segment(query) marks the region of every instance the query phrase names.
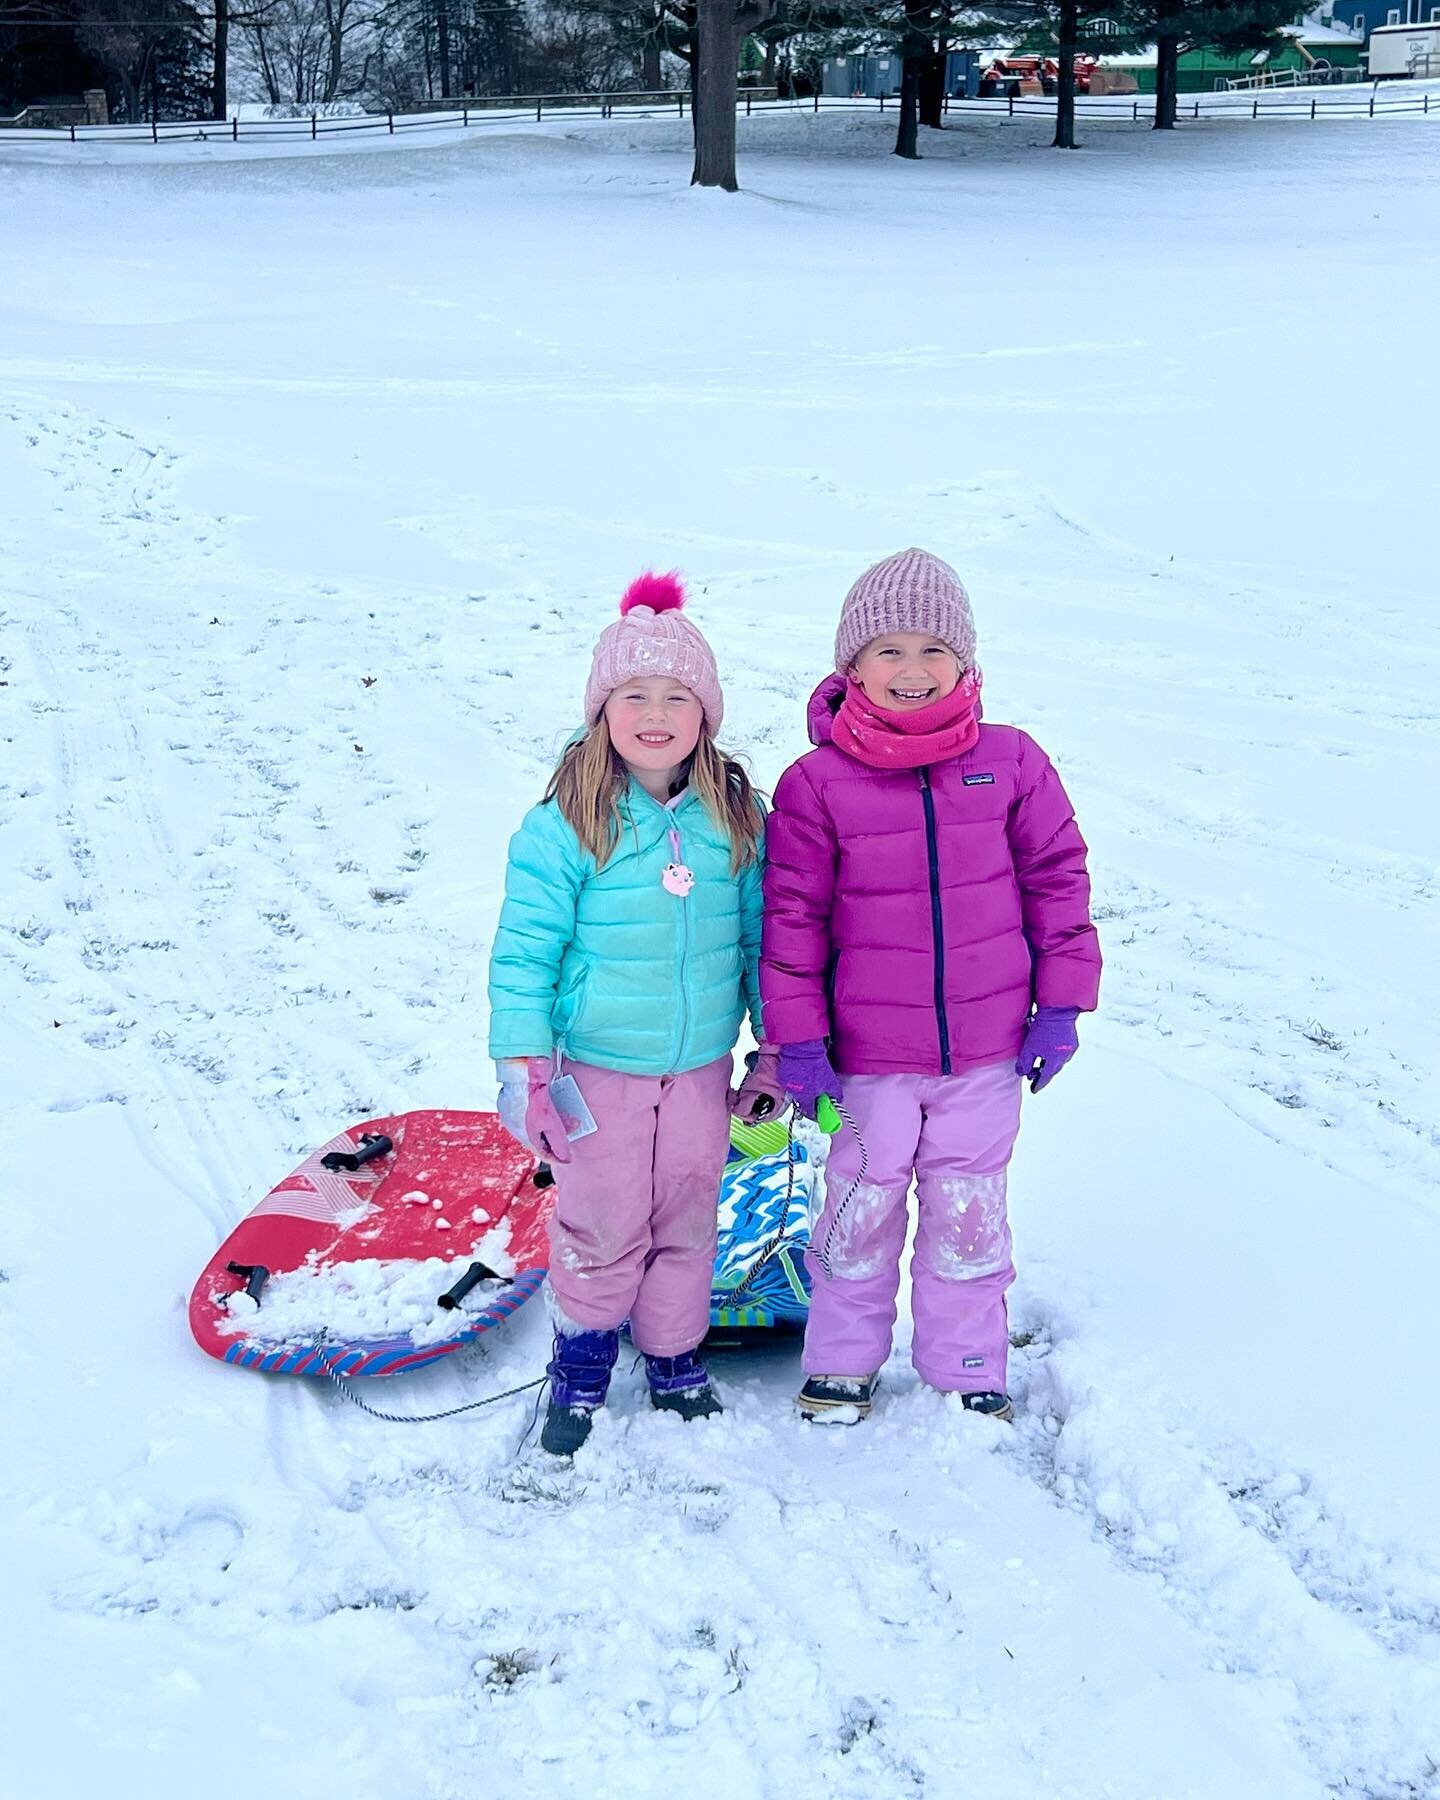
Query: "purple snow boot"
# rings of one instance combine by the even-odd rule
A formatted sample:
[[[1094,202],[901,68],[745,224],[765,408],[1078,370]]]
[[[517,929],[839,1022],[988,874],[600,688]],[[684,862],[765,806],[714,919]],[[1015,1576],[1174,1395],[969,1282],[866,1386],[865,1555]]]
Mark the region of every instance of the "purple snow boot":
[[[709,1381],[708,1371],[694,1350],[673,1357],[645,1356],[652,1405],[657,1409],[675,1413],[687,1422],[721,1413],[723,1408]]]
[[[619,1348],[619,1330],[594,1330],[555,1334],[553,1359],[549,1365],[550,1399],[540,1439],[542,1450],[559,1457],[571,1457],[590,1435],[593,1411],[604,1404]]]

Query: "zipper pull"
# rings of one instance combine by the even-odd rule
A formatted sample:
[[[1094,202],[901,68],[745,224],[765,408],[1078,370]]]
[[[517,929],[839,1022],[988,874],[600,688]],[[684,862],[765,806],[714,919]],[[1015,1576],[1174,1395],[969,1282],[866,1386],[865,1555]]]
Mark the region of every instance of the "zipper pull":
[[[689,895],[693,888],[695,878],[693,872],[686,866],[681,857],[681,844],[678,829],[671,827],[668,833],[672,851],[672,860],[662,872],[662,885],[667,892],[683,899]]]

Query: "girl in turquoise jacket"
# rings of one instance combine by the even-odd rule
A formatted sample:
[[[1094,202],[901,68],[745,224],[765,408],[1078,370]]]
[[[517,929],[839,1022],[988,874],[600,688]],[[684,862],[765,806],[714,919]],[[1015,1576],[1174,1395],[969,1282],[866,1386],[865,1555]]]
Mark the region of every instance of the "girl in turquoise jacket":
[[[500,1116],[512,1134],[555,1165],[557,1200],[551,1226],[550,1297],[556,1332],[543,1446],[562,1456],[579,1448],[605,1398],[624,1322],[645,1357],[653,1404],[692,1419],[721,1410],[696,1349],[707,1328],[720,1178],[728,1150],[731,1057],[748,1006],[757,1039],[763,813],[743,770],[715,747],[724,704],[713,653],[683,610],[684,592],[676,577],[646,575],[632,584],[596,649],[585,698],[587,730],[567,747],[542,804],[530,810],[510,846],[504,902],[490,963],[491,1049],[500,1076]],[[735,1099],[742,1111],[779,1096],[768,1051]]]

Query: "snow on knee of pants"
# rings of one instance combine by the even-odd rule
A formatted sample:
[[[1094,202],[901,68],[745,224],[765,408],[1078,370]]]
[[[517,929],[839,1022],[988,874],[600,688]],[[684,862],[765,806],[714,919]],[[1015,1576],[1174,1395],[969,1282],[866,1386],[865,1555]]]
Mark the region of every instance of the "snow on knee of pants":
[[[881,1273],[890,1259],[889,1249],[876,1235],[891,1202],[890,1190],[876,1184],[859,1184],[828,1230],[825,1247],[833,1274],[852,1280],[868,1279]]]
[[[948,1178],[934,1184],[933,1197],[939,1200],[942,1216],[937,1228],[925,1234],[924,1249],[926,1263],[942,1280],[972,1280],[1000,1272],[1010,1263],[1012,1246],[1006,1213],[1007,1173],[1004,1169],[992,1173]]]

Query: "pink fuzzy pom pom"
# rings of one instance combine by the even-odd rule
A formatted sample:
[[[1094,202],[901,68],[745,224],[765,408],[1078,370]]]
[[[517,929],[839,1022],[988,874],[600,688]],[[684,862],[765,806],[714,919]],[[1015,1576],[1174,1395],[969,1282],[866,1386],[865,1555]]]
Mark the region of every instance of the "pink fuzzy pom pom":
[[[622,617],[637,606],[649,606],[655,613],[682,608],[686,598],[684,586],[677,571],[662,574],[646,571],[636,578],[626,590],[621,600],[619,609]]]

